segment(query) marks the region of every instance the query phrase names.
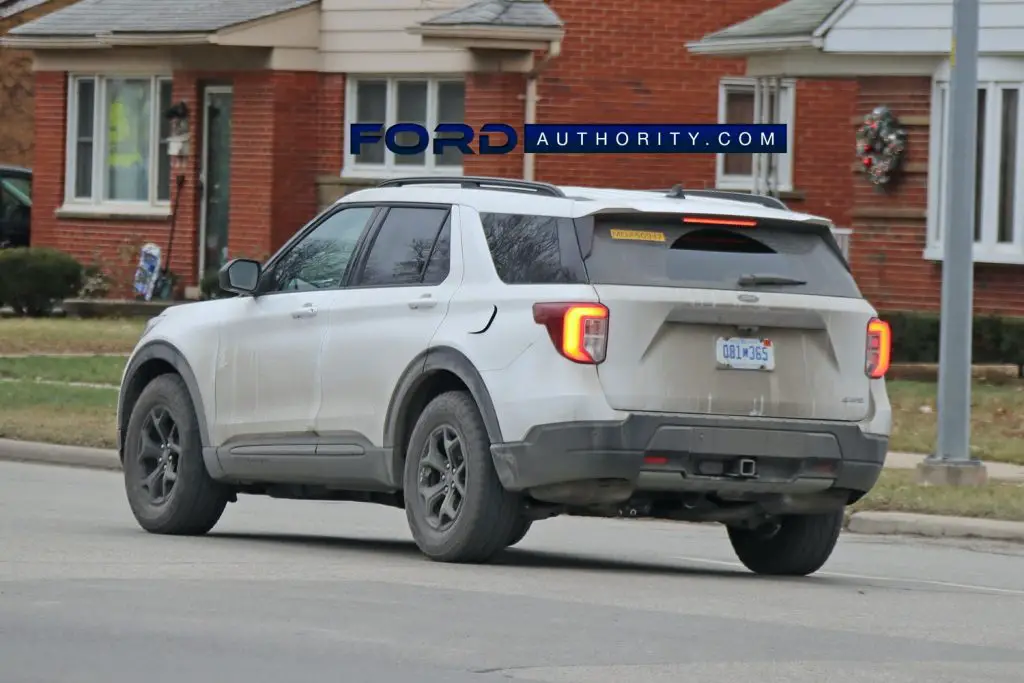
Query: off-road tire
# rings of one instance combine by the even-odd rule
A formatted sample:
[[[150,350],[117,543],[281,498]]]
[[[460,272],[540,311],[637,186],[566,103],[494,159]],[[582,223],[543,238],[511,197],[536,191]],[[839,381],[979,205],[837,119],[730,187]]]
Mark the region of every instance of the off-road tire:
[[[506,545],[506,547],[511,547],[521,542],[532,526],[533,521],[526,517],[520,516],[512,530],[510,540]]]
[[[488,435],[478,407],[470,394],[464,391],[451,391],[438,396],[429,403],[420,415],[411,433],[405,461],[404,474],[405,506],[408,523],[416,544],[423,554],[435,561],[454,563],[485,563],[506,547],[519,518],[519,497],[502,486],[494,468]],[[452,426],[462,442],[467,474],[466,495],[456,519],[448,529],[435,530],[427,521],[426,509],[418,491],[420,460],[431,432],[444,425]]]
[[[140,526],[150,533],[168,535],[201,535],[210,531],[219,520],[229,499],[230,491],[210,477],[203,460],[201,439],[197,417],[187,388],[182,378],[175,374],[163,374],[151,381],[143,390],[131,413],[126,432],[123,464],[126,492],[130,508]],[[162,407],[169,411],[178,428],[181,453],[177,467],[178,476],[170,496],[164,504],[156,506],[150,502],[140,483],[142,472],[138,457],[140,431],[150,411],[157,407]]]
[[[773,535],[767,536],[761,531],[730,527],[728,532],[733,548],[741,562],[749,569],[757,574],[783,576],[806,576],[819,570],[830,557],[840,534],[843,522],[844,510],[840,509],[833,512],[821,514],[787,516],[781,519],[781,525]]]

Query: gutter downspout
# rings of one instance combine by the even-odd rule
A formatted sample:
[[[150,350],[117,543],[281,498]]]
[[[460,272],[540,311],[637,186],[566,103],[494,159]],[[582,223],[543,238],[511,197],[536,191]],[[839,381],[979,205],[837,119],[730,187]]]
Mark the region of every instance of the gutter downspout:
[[[548,51],[527,75],[525,95],[525,109],[524,124],[536,124],[537,104],[539,99],[537,90],[539,75],[549,65],[551,61],[559,56],[561,51],[561,40],[550,42]],[[527,181],[533,181],[535,174],[535,155],[524,153],[523,162],[523,179]]]

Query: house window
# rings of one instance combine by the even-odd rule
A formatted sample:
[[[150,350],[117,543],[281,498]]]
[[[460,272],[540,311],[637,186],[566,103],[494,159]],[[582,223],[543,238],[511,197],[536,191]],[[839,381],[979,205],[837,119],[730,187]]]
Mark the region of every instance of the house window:
[[[774,94],[769,97],[768,109],[773,114],[766,120],[757,122],[786,124],[788,149],[787,154],[763,155],[762,159],[769,160],[775,166],[777,189],[781,191],[792,191],[792,151],[795,111],[795,83],[785,78],[779,85],[779,102],[775,101]],[[719,96],[719,123],[730,124],[748,124],[756,122],[755,114],[759,105],[755,90],[755,78],[727,78],[720,81]],[[728,190],[752,190],[754,186],[753,175],[753,154],[717,154],[716,167],[716,188]]]
[[[1015,68],[1009,59],[993,65],[982,59],[979,65],[979,80],[976,103],[977,115],[976,156],[974,170],[974,261],[986,263],[1024,263],[1024,172],[1019,165],[1024,157],[1024,106],[1021,100],[1024,89],[1024,60],[1019,60]],[[925,257],[938,260],[943,258],[943,233],[949,228],[946,181],[950,172],[949,141],[949,83],[947,76],[934,82],[930,129],[928,239]]]
[[[168,152],[169,122],[163,114],[172,104],[172,80],[165,77],[137,77],[79,76],[71,76],[69,87],[67,164],[66,169],[66,202],[70,204],[89,204],[136,209],[140,206],[165,204],[170,199],[170,160]]]
[[[465,118],[465,83],[461,80],[411,77],[407,78],[362,77],[348,81],[345,114],[347,123],[383,123],[387,128],[397,123],[418,123],[430,131],[439,123],[463,123]],[[368,176],[387,176],[407,174],[412,172],[459,176],[462,172],[462,153],[448,147],[441,156],[434,156],[429,149],[417,155],[397,155],[385,149],[384,140],[370,144],[363,143],[359,155],[353,155],[346,149],[344,170],[346,174]],[[416,141],[413,134],[399,134],[399,143],[410,144]]]

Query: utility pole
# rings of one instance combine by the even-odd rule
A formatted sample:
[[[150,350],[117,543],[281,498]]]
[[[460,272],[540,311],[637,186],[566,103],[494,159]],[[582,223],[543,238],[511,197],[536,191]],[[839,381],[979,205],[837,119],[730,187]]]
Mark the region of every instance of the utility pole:
[[[973,280],[973,254],[975,223],[975,200],[978,47],[979,39],[979,0],[953,0],[953,40],[951,54],[951,79],[949,91],[949,134],[946,143],[947,172],[944,177],[945,216],[942,278],[938,391],[938,449],[918,468],[919,479],[930,483],[955,484],[978,484],[987,479],[984,464],[970,456],[970,444]]]

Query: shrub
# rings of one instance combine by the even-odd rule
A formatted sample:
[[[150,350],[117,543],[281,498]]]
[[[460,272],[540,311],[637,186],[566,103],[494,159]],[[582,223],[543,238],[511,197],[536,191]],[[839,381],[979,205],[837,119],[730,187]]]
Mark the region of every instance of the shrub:
[[[65,299],[75,296],[81,289],[84,283],[84,270],[81,264],[67,253],[49,248],[25,247],[0,251],[0,299],[13,308],[16,314],[37,317],[49,315],[55,306]]]
[[[972,341],[972,362],[976,364],[1003,364],[1024,365],[1024,318],[1007,316],[979,315],[973,318]],[[891,324],[893,336],[893,361],[904,363],[938,363],[939,356],[940,316],[936,313],[893,311],[881,311],[880,316]]]

